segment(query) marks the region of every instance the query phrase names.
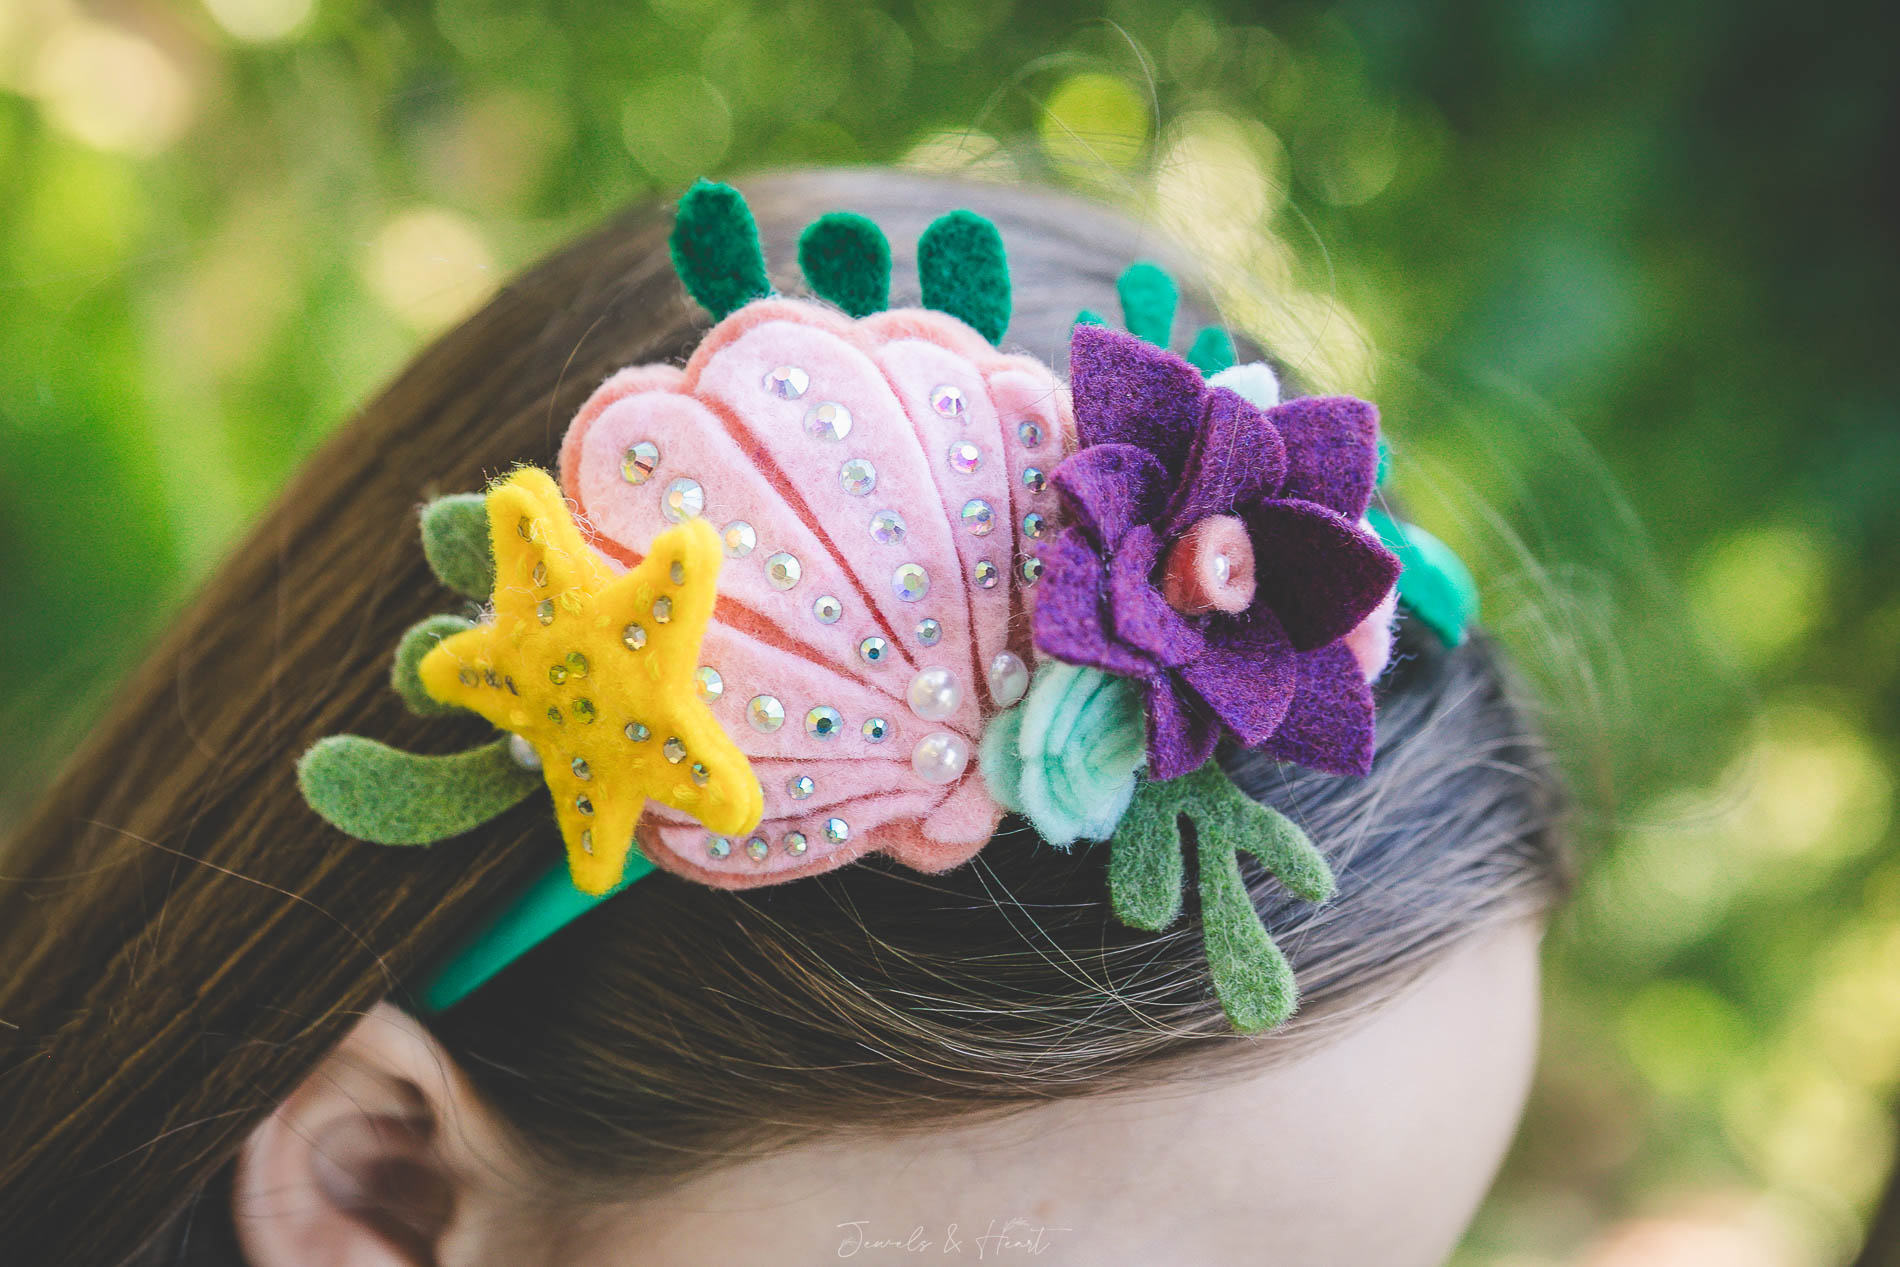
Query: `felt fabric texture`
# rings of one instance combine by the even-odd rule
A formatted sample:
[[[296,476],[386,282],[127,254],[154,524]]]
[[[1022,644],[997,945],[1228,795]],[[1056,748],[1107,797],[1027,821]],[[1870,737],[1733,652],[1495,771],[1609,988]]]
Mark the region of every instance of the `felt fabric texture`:
[[[692,815],[714,832],[742,833],[752,830],[762,814],[762,792],[748,762],[700,697],[695,677],[703,634],[713,612],[721,555],[719,537],[705,520],[693,519],[659,536],[641,564],[619,575],[583,540],[560,490],[545,472],[523,467],[489,490],[487,505],[497,576],[490,621],[442,641],[422,659],[418,673],[426,690],[439,700],[475,711],[533,746],[554,800],[575,888],[596,895],[619,882],[643,807],[648,798]],[[636,646],[625,631],[636,625],[645,633]],[[646,727],[646,738],[635,740],[628,727]]]
[[[443,614],[428,617],[410,627],[401,638],[392,663],[391,685],[412,713],[426,717],[448,715],[463,711],[432,697],[423,685],[419,673],[421,659],[444,638],[473,628],[473,622],[457,616]]]
[[[334,735],[320,740],[304,753],[297,766],[299,787],[307,803],[321,816],[351,837],[385,845],[426,845],[470,831],[517,804],[541,783],[540,775],[517,764],[510,755],[508,741],[502,740],[468,751],[439,757],[407,753],[357,735]]]
[[[669,245],[675,270],[689,293],[718,321],[751,300],[773,293],[755,221],[742,195],[733,186],[701,179],[680,199]]]
[[[1365,773],[1374,744],[1371,693],[1347,691],[1333,680],[1336,657],[1307,658],[1359,628],[1392,591],[1399,562],[1362,523],[1378,458],[1376,416],[1368,404],[1341,398],[1295,400],[1263,411],[1224,387],[1205,382],[1189,363],[1133,336],[1081,325],[1072,334],[1071,365],[1076,421],[1083,448],[1057,468],[1053,479],[1073,519],[1050,547],[1033,620],[1035,644],[1047,655],[1140,680],[1148,694],[1148,769],[1153,779],[1178,779],[1206,761],[1223,731],[1247,747],[1265,748],[1283,725],[1291,728],[1284,749],[1327,771]],[[1251,546],[1255,592],[1243,610],[1183,613],[1166,602],[1167,553],[1209,519],[1224,517],[1243,523]],[[1324,718],[1302,715],[1317,707],[1341,710]]]
[[[1210,386],[1225,387],[1258,408],[1267,409],[1281,403],[1281,387],[1276,373],[1270,365],[1260,360],[1236,365],[1231,362],[1208,377]]]
[[[879,226],[864,216],[848,212],[832,212],[809,224],[800,237],[798,251],[801,269],[813,291],[853,317],[862,317],[888,308],[892,264],[889,243]]]
[[[1191,525],[1175,542],[1162,561],[1162,593],[1169,606],[1184,615],[1195,616],[1217,611],[1236,615],[1249,607],[1256,591],[1252,545],[1245,523],[1230,515],[1210,515]]]
[[[486,600],[493,588],[494,566],[489,544],[484,497],[480,494],[455,494],[435,499],[424,506],[419,517],[424,554],[433,572],[444,585],[469,598]]]
[[[1107,324],[1106,318],[1099,313],[1089,309],[1083,309],[1078,312],[1072,325],[1092,325],[1103,326]]]
[[[1004,245],[993,223],[969,210],[956,210],[943,215],[929,225],[919,239],[917,256],[924,306],[959,318],[993,344],[999,344],[1008,326],[1013,299]]]
[[[1377,506],[1367,512],[1368,522],[1388,549],[1393,551],[1402,564],[1396,592],[1400,601],[1448,647],[1459,646],[1468,635],[1468,627],[1480,614],[1480,597],[1474,578],[1457,553],[1435,536],[1416,525],[1399,521]]]
[[[1233,366],[1237,359],[1237,352],[1231,336],[1223,327],[1206,326],[1197,333],[1186,355],[1186,359],[1206,377],[1211,378]]]
[[[1058,513],[1057,492],[1024,477],[1054,468],[1073,429],[1066,391],[1045,365],[1002,353],[955,316],[924,310],[887,311],[855,321],[814,302],[776,298],[751,303],[712,329],[681,371],[649,367],[617,373],[584,405],[562,444],[562,483],[597,549],[620,565],[635,565],[669,523],[664,495],[675,480],[691,479],[704,496],[699,515],[717,530],[744,523],[756,545],[726,562],[699,662],[719,673],[724,692],[710,705],[763,783],[764,811],[756,836],[717,841],[687,815],[649,806],[638,839],[659,867],[717,887],[750,888],[827,870],[877,850],[926,871],[958,865],[986,844],[1003,812],[979,766],[979,740],[999,709],[989,696],[986,666],[1000,652],[1035,662],[1027,631],[1032,590],[1012,562],[1040,556],[1054,534],[1046,523],[1027,534],[1025,518]],[[968,744],[967,769],[949,785],[926,784],[910,767],[917,742],[947,730]],[[905,693],[914,675],[931,666],[955,673],[961,698],[948,716],[927,722],[911,710]],[[660,450],[651,475],[634,484],[622,473],[625,452],[643,440]],[[852,420],[845,436],[807,425],[818,404],[840,405]],[[928,577],[927,593],[912,602],[898,592],[896,571],[912,562]],[[805,391],[787,398],[763,385],[780,366],[805,374]],[[776,700],[784,721],[769,731],[754,726],[748,705],[759,696]],[[819,706],[837,711],[840,725],[826,739],[813,736],[804,719]],[[844,487],[844,466],[860,459],[875,471],[874,485],[859,492]],[[771,572],[767,561],[783,553],[798,561],[796,580]],[[951,462],[951,447],[968,443],[979,458],[968,471]],[[870,636],[885,640],[883,658],[867,664],[859,647]],[[974,500],[991,508],[979,534],[963,511]],[[821,595],[840,600],[831,624],[813,614]],[[940,388],[954,388],[957,407],[943,413],[932,403]],[[882,742],[867,740],[861,727],[874,717],[885,722]],[[831,840],[824,829],[834,816],[849,826],[846,839]],[[940,635],[927,646],[916,632],[926,616]],[[877,520],[884,511],[902,520],[901,538]],[[974,579],[985,563],[996,570],[993,586]],[[810,777],[811,791],[793,796],[792,779]]]
[[[1172,278],[1156,264],[1142,260],[1131,265],[1118,277],[1117,288],[1125,327],[1128,332],[1161,348],[1169,346],[1179,292]]]
[[[985,730],[981,750],[982,767],[993,794],[1004,807],[1024,817],[1047,843],[1065,849],[1077,839],[1107,840],[1131,802],[1144,750],[1142,695],[1133,682],[1089,669],[1050,661],[1037,671],[1023,704],[1002,714]]]

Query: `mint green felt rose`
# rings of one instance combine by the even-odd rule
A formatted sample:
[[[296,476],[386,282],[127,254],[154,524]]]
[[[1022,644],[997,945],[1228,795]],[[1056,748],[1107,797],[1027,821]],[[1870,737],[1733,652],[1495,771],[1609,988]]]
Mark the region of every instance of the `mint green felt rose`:
[[[998,716],[985,731],[981,747],[981,769],[997,802],[1027,819],[1047,842],[1065,848],[1077,839],[1107,840],[1129,806],[1145,756],[1145,712],[1138,684],[1091,668],[1050,661],[1039,669],[1022,704]]]

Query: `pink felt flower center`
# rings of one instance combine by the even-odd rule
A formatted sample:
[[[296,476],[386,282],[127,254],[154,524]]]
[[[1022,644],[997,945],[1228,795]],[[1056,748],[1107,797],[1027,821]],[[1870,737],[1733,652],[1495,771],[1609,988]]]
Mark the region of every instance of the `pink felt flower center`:
[[[1169,549],[1163,565],[1162,594],[1171,607],[1185,615],[1200,615],[1214,610],[1234,615],[1247,609],[1256,592],[1255,567],[1252,543],[1243,520],[1231,515],[1215,515],[1199,520]]]

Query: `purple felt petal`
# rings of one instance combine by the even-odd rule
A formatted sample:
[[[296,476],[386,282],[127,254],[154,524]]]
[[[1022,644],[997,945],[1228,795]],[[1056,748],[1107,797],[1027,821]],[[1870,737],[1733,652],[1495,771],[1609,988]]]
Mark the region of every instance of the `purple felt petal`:
[[[1106,568],[1078,530],[1072,527],[1062,531],[1042,553],[1044,572],[1037,586],[1031,633],[1035,644],[1044,654],[1072,664],[1094,667],[1119,676],[1149,677],[1158,670],[1151,659],[1111,638],[1104,624],[1107,582]]]
[[[1072,519],[1104,555],[1112,552],[1131,526],[1154,519],[1167,497],[1169,480],[1160,462],[1145,450],[1129,444],[1111,443],[1085,448],[1062,461],[1052,472],[1052,480],[1072,512]]]
[[[1205,382],[1199,372],[1186,361],[1137,337],[1094,324],[1078,324],[1073,331],[1070,354],[1071,390],[1079,440],[1083,448],[1106,443],[1130,443],[1153,454],[1170,473],[1178,474],[1184,468],[1189,445],[1200,418]]]
[[[1310,397],[1292,400],[1266,411],[1269,420],[1276,426],[1286,446],[1287,472],[1279,497],[1317,502],[1355,522],[1364,515],[1377,479],[1379,429],[1376,407],[1352,397]]]
[[[1173,495],[1166,517],[1168,536],[1179,535],[1203,517],[1235,513],[1235,507],[1254,503],[1277,494],[1287,470],[1286,447],[1276,428],[1257,407],[1223,387],[1209,392],[1205,412],[1189,454],[1184,479]]]
[[[1270,612],[1254,612],[1243,620],[1228,619],[1216,622],[1208,631],[1206,648],[1193,663],[1179,670],[1181,674],[1243,746],[1254,747],[1271,738],[1280,726],[1292,702],[1298,680],[1298,664],[1292,645]]]
[[[1148,777],[1159,782],[1180,777],[1199,769],[1213,755],[1221,732],[1220,722],[1194,696],[1192,689],[1179,689],[1170,674],[1149,683],[1148,706]]]
[[[1261,503],[1244,512],[1255,554],[1256,595],[1251,610],[1264,606],[1275,614],[1297,650],[1306,651],[1334,641],[1353,629],[1379,604],[1398,578],[1399,560],[1370,533],[1331,509],[1305,501],[1278,500]]]
[[[1273,758],[1330,774],[1365,775],[1370,771],[1375,749],[1374,706],[1372,692],[1349,648],[1337,643],[1298,656],[1298,681],[1292,704],[1276,733],[1257,749]]]
[[[1177,668],[1202,653],[1206,643],[1199,629],[1170,606],[1152,582],[1160,551],[1160,539],[1152,525],[1142,524],[1128,532],[1108,562],[1109,625],[1115,638],[1149,655],[1164,667]]]

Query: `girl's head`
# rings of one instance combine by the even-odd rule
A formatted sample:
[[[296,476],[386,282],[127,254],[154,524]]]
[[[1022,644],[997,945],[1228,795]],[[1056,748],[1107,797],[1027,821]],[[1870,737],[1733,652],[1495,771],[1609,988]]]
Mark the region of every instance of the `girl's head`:
[[[683,360],[705,329],[667,258],[668,215],[655,208],[608,227],[535,268],[429,350],[313,461],[177,626],[6,853],[0,892],[0,1086],[10,1128],[0,1141],[0,1231],[33,1262],[489,1262],[796,1263],[926,1252],[1103,1263],[1436,1262],[1474,1209],[1514,1125],[1533,1049],[1535,932],[1563,881],[1554,776],[1488,641],[1451,646],[1406,618],[1377,689],[1378,759],[1367,777],[1321,775],[1225,744],[1216,758],[1238,788],[1301,825],[1333,867],[1337,894],[1314,906],[1244,859],[1246,898],[1298,973],[1301,1012],[1266,1035],[1237,1037],[1210,986],[1199,902],[1159,933],[1129,929],[1111,910],[1101,847],[1051,848],[1014,817],[966,864],[928,875],[879,856],[783,885],[728,891],[655,874],[571,924],[445,1013],[419,1019],[412,992],[426,970],[561,850],[546,800],[534,798],[442,848],[406,851],[347,840],[308,809],[294,779],[295,758],[319,736],[349,730],[422,752],[463,748],[493,732],[477,719],[412,718],[389,688],[389,648],[445,599],[415,545],[417,506],[527,463],[552,468],[574,412],[616,369]],[[845,206],[883,225],[896,249],[893,305],[917,301],[906,246],[940,211],[967,204],[997,223],[1009,253],[1014,305],[1005,343],[1063,372],[1077,309],[1112,310],[1115,277],[1155,246],[1135,224],[1052,193],[862,171],[778,176],[745,184],[771,261],[794,261],[801,228]]]

